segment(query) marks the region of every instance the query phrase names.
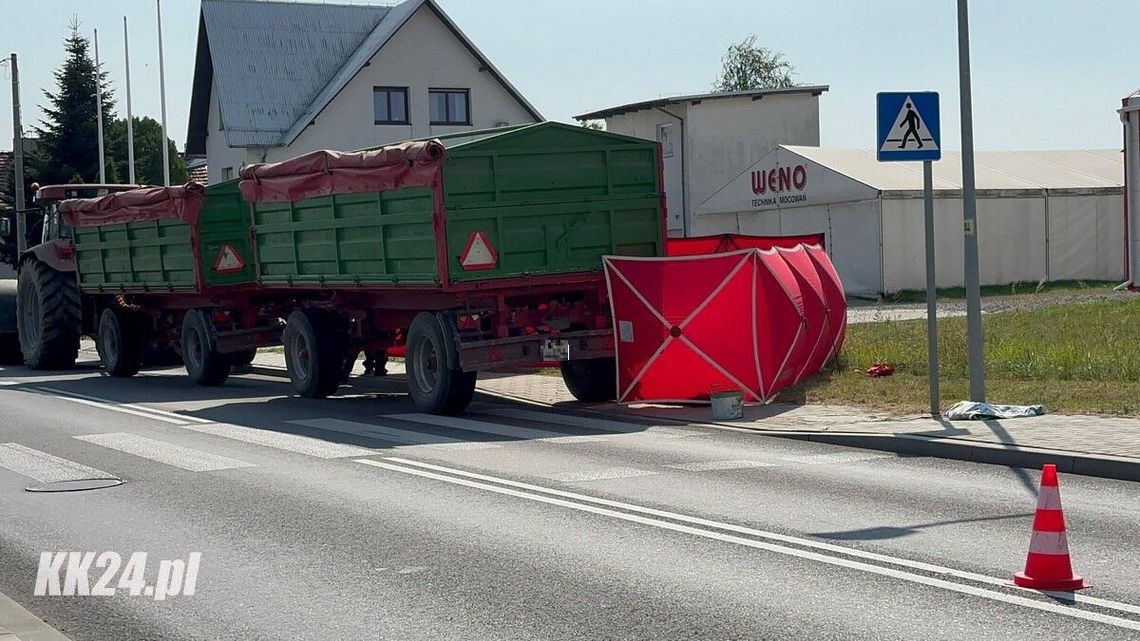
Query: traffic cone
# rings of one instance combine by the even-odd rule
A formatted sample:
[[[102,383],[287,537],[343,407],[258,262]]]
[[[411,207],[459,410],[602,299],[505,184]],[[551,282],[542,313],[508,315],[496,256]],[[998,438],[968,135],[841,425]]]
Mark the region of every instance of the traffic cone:
[[[1072,591],[1090,587],[1082,577],[1073,574],[1067,540],[1065,523],[1060,496],[1057,472],[1055,464],[1046,464],[1043,468],[1038,501],[1030,544],[1024,571],[1015,574],[1013,580],[1017,586],[1033,589],[1051,591]]]

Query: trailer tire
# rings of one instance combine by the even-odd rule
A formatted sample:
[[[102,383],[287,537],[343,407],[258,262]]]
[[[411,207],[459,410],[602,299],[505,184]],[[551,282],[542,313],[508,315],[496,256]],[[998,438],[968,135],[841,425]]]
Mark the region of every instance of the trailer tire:
[[[107,308],[101,314],[98,326],[96,348],[105,371],[112,377],[124,378],[133,376],[141,370],[143,346],[143,328],[135,315],[125,310],[117,308]]]
[[[233,368],[243,368],[251,366],[258,353],[258,348],[254,347],[244,350],[243,350],[229,354],[230,361]]]
[[[29,259],[22,264],[19,275],[17,318],[20,347],[26,364],[33,369],[64,369],[73,367],[77,359],[82,328],[82,314],[80,296],[74,273],[61,272],[36,259]]]
[[[616,361],[613,357],[562,362],[560,366],[562,377],[568,389],[575,398],[582,402],[603,402],[616,400],[617,394],[616,371]]]
[[[215,349],[211,337],[209,321],[203,312],[195,308],[187,312],[183,320],[181,334],[181,350],[188,376],[196,385],[208,387],[220,386],[227,380],[230,370],[230,360],[228,355],[218,353]]]
[[[317,309],[303,309],[294,311],[289,315],[283,337],[286,364],[290,380],[301,397],[318,399],[327,397],[336,392],[342,382],[347,348],[347,333],[333,314]]]
[[[462,413],[472,400],[477,379],[477,372],[465,372],[458,368],[458,357],[453,325],[446,315],[421,312],[413,320],[408,332],[406,359],[408,388],[412,399],[418,409],[427,413],[443,415],[456,415]]]
[[[0,280],[0,365],[15,365],[23,363],[23,358],[20,347],[17,326],[17,289],[16,280]]]

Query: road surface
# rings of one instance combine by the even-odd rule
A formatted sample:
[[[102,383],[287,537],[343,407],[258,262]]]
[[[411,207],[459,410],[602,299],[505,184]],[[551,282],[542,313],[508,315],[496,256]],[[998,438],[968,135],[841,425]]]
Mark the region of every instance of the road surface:
[[[74,640],[308,639],[491,640],[556,639],[1140,639],[1138,484],[1064,475],[1061,487],[1076,568],[1096,586],[1075,599],[1011,588],[1004,583],[1024,562],[1036,498],[1036,472],[772,439],[706,427],[579,417],[569,408],[525,406],[480,396],[463,419],[417,415],[396,381],[344,389],[326,402],[293,398],[282,379],[246,374],[213,391],[194,388],[175,370],[151,372],[129,381],[106,378],[92,367],[50,375],[0,367],[0,592]],[[114,596],[34,596],[41,552],[148,553],[146,583],[154,588],[158,560],[200,558],[194,594],[157,599],[118,588]],[[30,493],[27,485],[80,476],[120,476],[126,484],[87,492]],[[91,567],[92,585],[103,570]]]

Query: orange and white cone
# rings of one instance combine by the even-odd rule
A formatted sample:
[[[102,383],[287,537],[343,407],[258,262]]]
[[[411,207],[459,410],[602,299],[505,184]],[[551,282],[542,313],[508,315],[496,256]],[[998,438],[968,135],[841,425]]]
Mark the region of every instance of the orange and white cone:
[[[1056,465],[1046,464],[1043,468],[1038,501],[1028,555],[1024,571],[1015,574],[1013,580],[1016,585],[1032,589],[1051,591],[1071,591],[1090,587],[1083,578],[1073,573],[1066,535],[1066,527],[1061,503]]]

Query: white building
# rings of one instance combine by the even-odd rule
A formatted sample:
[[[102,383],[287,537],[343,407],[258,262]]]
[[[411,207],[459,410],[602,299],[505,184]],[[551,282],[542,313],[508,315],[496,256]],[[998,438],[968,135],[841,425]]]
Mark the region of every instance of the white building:
[[[925,290],[924,236],[921,163],[879,163],[872,151],[782,145],[754,164],[740,168],[726,184],[692,208],[699,234],[727,232],[760,235],[825,233],[827,247],[849,293],[866,295],[910,289]],[[1123,280],[1125,273],[1124,163],[1120,150],[1026,152],[976,152],[977,213],[981,279],[983,285],[1063,280]],[[958,152],[944,152],[942,161],[934,163],[937,281],[939,287],[961,286],[964,280],[961,157]]]
[[[691,215],[696,207],[744,169],[765,156],[779,144],[820,145],[819,95],[828,90],[828,86],[806,86],[740,92],[712,93],[664,98],[623,105],[576,116],[581,121],[605,119],[607,131],[658,141],[662,144],[669,219],[667,224],[671,236],[702,235],[707,227]]]
[[[234,177],[243,163],[278,161],[321,148],[349,150],[473,129],[543,121],[541,115],[506,79],[433,0],[409,0],[394,6],[356,5],[248,0],[203,0],[186,149],[189,156],[206,157],[211,183]]]

